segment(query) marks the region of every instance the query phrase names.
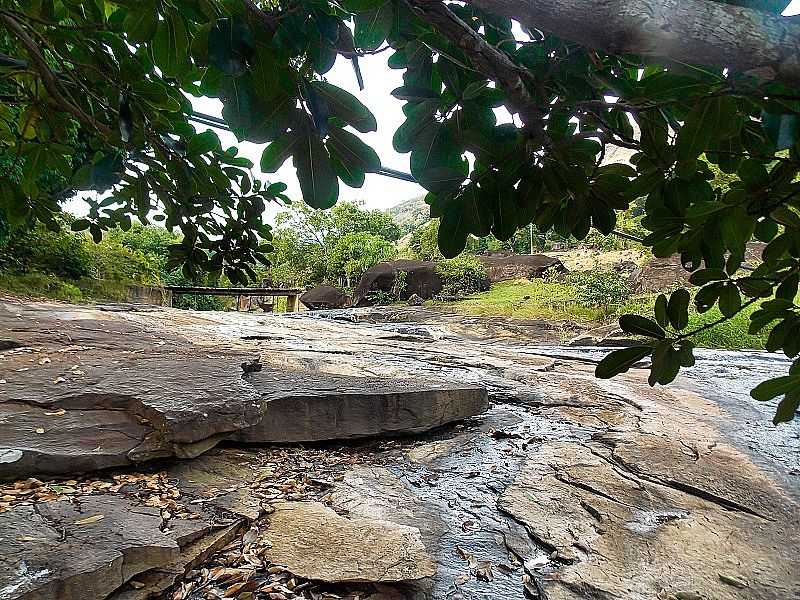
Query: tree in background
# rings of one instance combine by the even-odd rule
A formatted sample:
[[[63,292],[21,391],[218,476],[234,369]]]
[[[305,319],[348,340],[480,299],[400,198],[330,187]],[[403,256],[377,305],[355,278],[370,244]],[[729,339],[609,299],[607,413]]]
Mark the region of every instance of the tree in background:
[[[395,256],[396,252],[395,245],[382,236],[367,232],[358,232],[356,233],[348,233],[336,239],[326,254],[326,274],[329,280],[342,279],[341,283],[348,289],[355,286],[365,271],[379,262],[389,260]]]
[[[325,282],[350,287],[366,269],[383,260],[387,260],[395,255],[394,242],[400,238],[400,229],[389,214],[382,211],[364,209],[362,203],[342,202],[328,211],[312,209],[304,204],[292,204],[289,210],[278,214],[275,219],[276,227],[273,233],[274,252],[270,255],[272,263],[268,273],[273,282],[301,286]]]
[[[357,134],[377,130],[377,119],[353,96],[324,79],[338,55],[352,62],[360,85],[359,56],[387,49],[388,66],[403,71],[403,84],[391,94],[404,103],[405,122],[393,133],[394,149],[410,155],[411,174],[425,188],[432,215],[441,218],[438,241],[444,256],[458,255],[471,235],[507,240],[532,221],[541,231],[584,240],[592,227],[607,235],[633,199],[645,198],[645,243],[658,256],[679,255],[700,289],[694,301],[702,312],[717,304],[726,320],[758,302],[763,304],[752,316],[752,330],[771,329],[769,348],[795,359],[789,374],[754,389],[757,399],[783,397],[775,420],[792,419],[800,403],[800,309],[795,302],[800,276],[800,66],[800,22],[777,15],[786,3],[772,0],[469,0],[459,3],[425,0],[256,1],[252,0],[47,0],[32,2],[8,0],[0,8],[2,100],[0,104],[0,141],[24,167],[19,178],[3,177],[0,205],[13,222],[58,209],[41,177],[45,171],[60,173],[74,189],[103,191],[104,199],[90,202],[88,218],[74,223],[100,241],[102,231],[157,215],[183,234],[170,256],[189,275],[206,270],[241,284],[257,276],[252,265],[269,261],[271,230],[263,221],[265,203],[284,199],[285,183],[264,181],[234,148],[223,149],[216,135],[193,127],[190,95],[220,98],[223,118],[240,140],[265,144],[260,171],[273,174],[291,157],[306,202],[315,209],[330,208],[338,200],[340,183],[356,188],[381,167],[380,158]],[[687,329],[688,292],[658,302],[655,319],[631,316],[620,321],[625,331],[649,337],[651,343],[607,357],[597,375],[610,377],[651,355],[651,385],[669,383],[692,359],[692,330]],[[754,236],[767,244],[763,264],[754,273],[739,275],[746,243]],[[725,193],[708,183],[714,177],[702,155],[735,178]],[[633,151],[632,164],[603,164],[605,155],[620,147]],[[503,105],[515,119],[498,124],[494,109]],[[88,159],[77,166],[78,147],[90,149]]]

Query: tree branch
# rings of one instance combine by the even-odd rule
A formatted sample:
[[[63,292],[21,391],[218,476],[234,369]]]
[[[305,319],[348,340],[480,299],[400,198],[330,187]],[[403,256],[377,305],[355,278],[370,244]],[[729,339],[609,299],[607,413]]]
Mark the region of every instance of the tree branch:
[[[616,55],[629,53],[690,64],[703,64],[719,68],[724,68],[793,86],[800,86],[800,24],[796,20],[742,7],[706,0],[466,0],[466,2],[487,11],[514,19],[528,27],[546,31],[563,38]]]
[[[17,38],[26,49],[32,65],[40,77],[52,101],[65,111],[71,114],[82,123],[109,138],[112,134],[111,128],[99,122],[87,114],[78,106],[65,97],[57,77],[49,67],[35,42],[13,17],[5,13],[0,13],[0,19],[12,35]]]
[[[484,38],[452,12],[440,0],[406,0],[407,5],[459,48],[465,52],[475,70],[492,80],[504,90],[508,97],[510,109],[519,114],[524,124],[537,135],[543,135],[542,113],[526,87],[523,78],[527,76],[526,70],[518,66],[505,54],[486,42]]]

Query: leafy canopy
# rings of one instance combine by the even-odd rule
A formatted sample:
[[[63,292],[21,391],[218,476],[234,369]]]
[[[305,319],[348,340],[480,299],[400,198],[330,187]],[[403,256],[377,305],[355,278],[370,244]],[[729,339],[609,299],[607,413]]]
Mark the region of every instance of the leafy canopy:
[[[188,272],[224,272],[234,284],[254,277],[253,262],[267,262],[271,230],[261,219],[267,202],[285,201],[285,183],[265,181],[254,169],[270,175],[291,158],[306,203],[315,208],[331,208],[339,196],[340,184],[356,187],[381,167],[379,157],[358,135],[376,130],[379,122],[357,98],[324,79],[339,54],[352,62],[359,82],[358,56],[385,50],[389,68],[403,71],[403,85],[392,92],[408,118],[393,134],[394,148],[410,155],[411,173],[427,191],[432,216],[440,217],[438,244],[445,257],[458,255],[470,234],[506,240],[532,221],[540,231],[583,239],[593,227],[607,235],[632,200],[645,197],[645,242],[657,256],[678,254],[699,289],[694,301],[701,312],[718,305],[725,319],[761,299],[770,298],[753,314],[751,330],[771,328],[769,347],[795,359],[789,374],[757,387],[753,396],[760,400],[782,397],[775,421],[792,419],[800,401],[800,313],[796,301],[800,263],[800,90],[722,69],[680,64],[654,64],[632,55],[607,55],[532,29],[517,38],[510,21],[466,4],[445,4],[427,0],[117,0],[2,2],[0,21],[0,146],[13,160],[0,185],[0,207],[12,225],[31,218],[47,220],[58,207],[41,175],[52,172],[72,189],[103,191],[102,201],[90,201],[89,217],[74,224],[99,239],[103,230],[156,218],[183,232],[182,241],[171,248],[171,258]],[[651,383],[667,383],[694,360],[687,322],[688,293],[680,290],[658,301],[655,318],[623,317],[622,327],[652,340],[648,345],[611,354],[598,369],[599,376],[612,376],[651,355]],[[242,140],[265,145],[259,166],[221,145],[213,131],[198,132],[192,118],[191,95],[221,99],[225,124]],[[741,274],[745,245],[752,237],[767,243],[762,267]],[[703,157],[733,178],[727,190],[712,187],[712,172]],[[732,3],[777,13],[781,3],[738,0]],[[620,147],[631,150],[630,163],[604,160]],[[494,109],[504,106],[515,116],[513,122],[499,123]]]

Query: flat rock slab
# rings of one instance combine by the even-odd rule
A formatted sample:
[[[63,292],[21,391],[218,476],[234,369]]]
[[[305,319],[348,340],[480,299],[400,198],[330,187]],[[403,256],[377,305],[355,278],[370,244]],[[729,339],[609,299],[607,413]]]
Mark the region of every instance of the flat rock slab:
[[[170,531],[161,531],[162,520],[159,508],[138,505],[135,500],[118,495],[108,494],[82,498],[79,503],[63,501],[18,507],[0,515],[0,600],[73,600],[106,597],[136,575],[178,560],[184,547],[214,531],[215,527],[205,520],[188,520],[175,523]]]
[[[382,520],[343,517],[323,504],[316,502],[287,502],[276,505],[276,511],[270,516],[269,527],[262,535],[272,546],[266,550],[265,556],[270,561],[284,566],[294,574],[304,578],[336,583],[413,581],[433,576],[435,572],[435,563],[425,550],[419,529]]]
[[[421,432],[486,411],[489,403],[484,388],[442,381],[422,382],[370,377],[359,378],[272,367],[242,376],[241,364],[253,356],[235,352],[209,353],[175,337],[160,341],[152,334],[131,325],[116,326],[113,317],[102,322],[76,318],[38,324],[59,334],[38,333],[35,341],[45,346],[7,350],[0,363],[0,426],[4,432],[0,442],[0,480],[43,475],[57,475],[123,466],[163,457],[191,458],[201,454],[225,438],[254,443],[305,442]],[[40,313],[34,310],[14,315],[0,309],[0,326],[22,333],[36,331]],[[92,331],[91,346],[63,346],[64,335],[71,340],[70,326]],[[75,316],[93,316],[95,312],[74,308]],[[19,336],[26,344],[32,341],[28,334]]]
[[[723,504],[722,510],[717,495],[702,496],[700,488],[673,487],[669,481],[652,478],[644,470],[637,476],[611,457],[581,444],[563,443],[542,448],[527,464],[517,479],[500,497],[498,507],[526,525],[531,536],[548,549],[556,552],[562,568],[540,579],[548,599],[561,600],[594,597],[646,600],[654,597],[729,600],[772,600],[800,597],[800,564],[796,559],[800,548],[794,535],[799,523],[797,510],[771,514],[769,520]],[[764,496],[782,496],[782,492],[765,480]],[[657,474],[662,458],[651,453],[649,462]],[[662,456],[669,463],[669,453]]]

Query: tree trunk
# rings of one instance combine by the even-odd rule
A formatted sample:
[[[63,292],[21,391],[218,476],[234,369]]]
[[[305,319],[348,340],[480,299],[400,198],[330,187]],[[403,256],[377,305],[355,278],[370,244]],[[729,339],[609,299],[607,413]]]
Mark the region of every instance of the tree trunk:
[[[612,54],[637,54],[681,63],[700,64],[724,68],[800,87],[800,25],[795,20],[755,10],[707,0],[465,0],[486,11],[514,19],[529,28],[536,29]]]

